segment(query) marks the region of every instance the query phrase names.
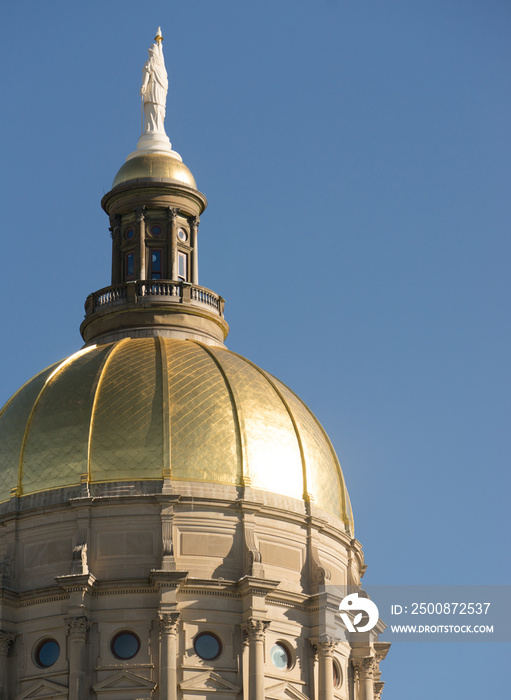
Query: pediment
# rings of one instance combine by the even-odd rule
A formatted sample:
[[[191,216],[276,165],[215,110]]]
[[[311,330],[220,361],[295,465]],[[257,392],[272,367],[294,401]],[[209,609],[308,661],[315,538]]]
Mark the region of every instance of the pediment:
[[[236,694],[240,692],[241,688],[233,684],[215,672],[211,672],[207,673],[202,673],[192,677],[180,684],[180,689],[189,692],[198,692],[215,690],[219,690],[225,693],[231,693]]]
[[[68,697],[68,689],[67,687],[49,680],[42,680],[37,682],[21,694],[16,697],[16,700],[57,700],[60,698],[64,699]]]
[[[94,686],[93,690],[95,693],[102,692],[106,693],[116,690],[148,690],[152,692],[156,687],[156,683],[129,670],[123,670],[115,673],[106,679]]]
[[[282,682],[270,687],[266,688],[265,693],[265,700],[309,700],[309,698],[288,683],[286,682]]]

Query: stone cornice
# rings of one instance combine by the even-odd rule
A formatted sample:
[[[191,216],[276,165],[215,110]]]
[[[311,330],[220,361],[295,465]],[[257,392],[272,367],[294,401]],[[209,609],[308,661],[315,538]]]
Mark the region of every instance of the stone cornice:
[[[179,588],[186,580],[188,576],[188,571],[177,571],[157,570],[155,569],[150,571],[150,582],[152,586],[162,590],[162,588],[171,589]]]
[[[92,591],[96,583],[96,578],[90,573],[86,573],[82,574],[77,574],[63,575],[55,577],[56,581],[61,588],[68,593],[79,591],[85,591],[90,594]]]
[[[148,207],[155,206],[165,206],[165,202],[152,204],[152,200],[162,197],[174,197],[180,200],[184,200],[195,206],[198,214],[202,213],[207,206],[207,199],[204,194],[189,186],[172,180],[156,182],[150,178],[141,178],[134,182],[118,185],[103,196],[101,203],[102,208],[109,214],[114,214],[118,212],[118,205],[129,199],[142,199]]]
[[[265,597],[276,589],[280,582],[276,580],[263,579],[249,576],[243,576],[238,582],[238,587],[241,595],[251,594]]]
[[[58,503],[30,507],[25,511],[18,510],[7,513],[0,520],[6,521],[12,519],[17,519],[36,512],[48,512],[48,506],[54,513],[72,508],[88,508],[92,511],[93,507],[110,503],[120,506],[135,503],[174,504],[176,518],[187,511],[189,505],[205,507],[214,511],[220,508],[229,508],[230,512],[237,512],[254,513],[262,517],[267,517],[303,526],[309,526],[333,539],[347,548],[351,546],[353,552],[363,567],[363,558],[362,547],[357,540],[349,538],[344,532],[342,523],[339,519],[339,527],[336,527],[327,521],[301,512],[303,504],[296,499],[297,510],[293,511],[260,501],[241,499],[237,498],[233,492],[233,498],[182,494],[172,494],[166,495],[161,493],[120,494],[108,493],[82,497],[77,495]],[[183,482],[184,486],[189,482]]]

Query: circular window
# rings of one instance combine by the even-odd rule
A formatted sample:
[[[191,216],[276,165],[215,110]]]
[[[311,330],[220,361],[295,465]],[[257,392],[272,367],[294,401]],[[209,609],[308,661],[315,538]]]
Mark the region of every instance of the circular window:
[[[182,242],[186,242],[188,238],[188,235],[186,231],[180,228],[177,233],[178,237]]]
[[[150,229],[150,233],[154,236],[158,236],[162,233],[162,229],[160,225],[152,225]]]
[[[199,657],[206,660],[213,660],[219,657],[222,650],[222,646],[220,640],[213,634],[209,632],[204,632],[196,636],[194,640],[194,650]]]
[[[270,654],[273,665],[277,668],[282,670],[290,668],[292,663],[291,656],[286,646],[281,643],[276,643],[271,647]]]
[[[56,640],[52,639],[45,639],[38,644],[34,653],[34,660],[37,665],[42,668],[48,668],[55,664],[59,657],[60,653],[60,647]]]
[[[133,658],[138,652],[140,648],[140,641],[137,635],[132,632],[124,631],[115,635],[111,643],[111,652],[117,659],[125,660]]]
[[[336,660],[334,660],[333,663],[333,677],[334,687],[336,688],[340,688],[342,684],[342,674],[340,666]]]
[[[135,231],[133,228],[129,228],[131,229],[126,230],[124,235],[127,240],[132,240],[135,236]]]

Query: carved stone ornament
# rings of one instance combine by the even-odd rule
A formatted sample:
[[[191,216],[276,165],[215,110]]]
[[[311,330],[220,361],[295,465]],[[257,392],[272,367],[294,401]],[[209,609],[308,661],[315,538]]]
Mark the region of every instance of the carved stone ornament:
[[[313,643],[319,658],[324,657],[333,656],[334,653],[337,647],[337,642],[330,638],[322,638],[324,639],[315,640]]]
[[[144,207],[140,207],[142,208],[137,208],[135,211],[137,222],[140,223],[144,222],[145,218],[145,211]]]
[[[8,579],[12,577],[13,573],[13,565],[12,558],[8,556],[4,556],[6,557],[0,562],[0,575]]]
[[[261,566],[262,560],[262,556],[257,545],[253,528],[249,526],[245,525],[244,530],[244,542],[246,550],[248,569],[248,575],[257,575],[263,572]]]
[[[325,585],[331,580],[331,571],[325,567],[321,561],[317,547],[313,544],[311,544],[310,551],[311,558],[312,578],[319,585]]]
[[[355,679],[357,680],[359,677],[363,679],[372,679],[374,671],[376,670],[376,663],[374,657],[365,657],[361,659],[353,659],[352,663],[355,673]]]
[[[365,678],[372,678],[373,674],[376,669],[376,663],[374,657],[365,657],[362,661],[362,667],[363,673]]]
[[[162,520],[162,534],[163,556],[166,557],[174,557],[174,546],[172,538],[172,521],[170,517],[163,517]]]
[[[382,693],[384,685],[384,682],[378,681],[379,682],[375,682],[373,686],[374,690],[374,700],[380,700],[381,698]]]
[[[265,631],[270,626],[270,621],[251,618],[241,626],[244,634],[248,637],[249,641],[264,641]]]
[[[66,619],[68,635],[70,636],[77,637],[84,640],[86,639],[87,633],[90,627],[90,623],[88,619],[84,616],[80,616],[78,617],[71,617]]]
[[[88,561],[87,552],[87,543],[79,543],[74,547],[72,557],[72,569],[74,573],[87,574],[89,573]]]
[[[7,656],[16,636],[15,634],[3,631],[0,631],[0,655]]]
[[[112,240],[118,234],[121,225],[122,217],[117,214],[110,216],[110,227],[109,229]]]
[[[159,613],[158,618],[159,630],[161,635],[175,634],[177,630],[177,626],[179,621],[180,616],[180,612],[172,612],[170,613]]]
[[[194,229],[198,229],[200,221],[200,219],[199,217],[195,217],[191,219],[191,224],[196,228]]]
[[[168,219],[171,221],[175,220],[179,214],[180,210],[181,209],[177,208],[168,207],[167,212]]]

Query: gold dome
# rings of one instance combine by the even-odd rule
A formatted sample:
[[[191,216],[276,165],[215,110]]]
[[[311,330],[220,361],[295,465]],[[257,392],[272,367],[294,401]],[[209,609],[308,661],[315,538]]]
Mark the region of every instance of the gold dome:
[[[147,153],[134,156],[125,162],[120,169],[114,179],[112,188],[125,183],[142,179],[150,178],[160,181],[173,181],[197,189],[195,180],[191,172],[183,162],[169,155],[157,153]]]
[[[113,343],[88,347],[36,375],[9,400],[0,413],[0,503],[17,494],[21,497],[38,492],[77,486],[81,483],[159,481],[168,473],[173,481],[198,481],[240,486],[245,485],[298,499],[311,499],[316,506],[342,519],[352,532],[351,509],[340,466],[332,446],[317,419],[289,388],[248,360],[223,348],[203,345],[195,341],[157,338],[123,339]]]

